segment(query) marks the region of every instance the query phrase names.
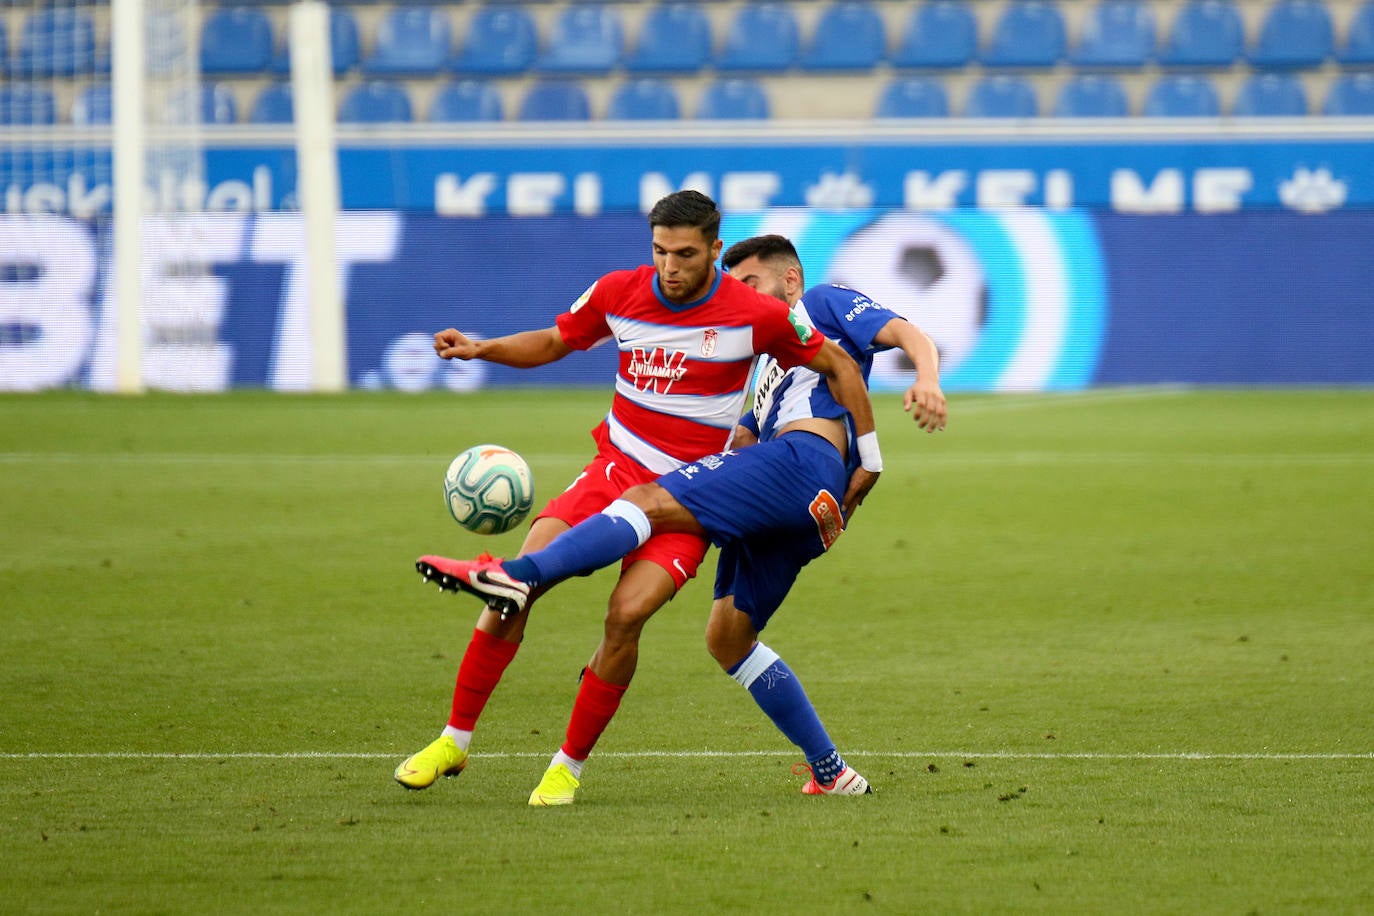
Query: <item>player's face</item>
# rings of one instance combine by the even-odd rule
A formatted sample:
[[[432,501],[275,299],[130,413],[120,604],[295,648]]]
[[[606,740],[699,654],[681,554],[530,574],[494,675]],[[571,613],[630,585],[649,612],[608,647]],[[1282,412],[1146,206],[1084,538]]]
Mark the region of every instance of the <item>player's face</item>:
[[[785,274],[786,268],[776,263],[765,263],[756,254],[736,264],[730,271],[730,275],[760,292],[778,299],[788,306],[793,305],[788,294]]]
[[[719,238],[709,243],[699,228],[655,226],[653,230],[653,258],[662,294],[671,301],[684,304],[699,298],[708,290],[714,276],[714,265],[723,244]]]

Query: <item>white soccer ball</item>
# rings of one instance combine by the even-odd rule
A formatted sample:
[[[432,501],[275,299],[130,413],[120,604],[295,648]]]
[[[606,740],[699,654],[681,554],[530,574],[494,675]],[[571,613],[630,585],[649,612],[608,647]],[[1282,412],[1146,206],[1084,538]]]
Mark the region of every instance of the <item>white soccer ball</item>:
[[[527,463],[519,454],[498,445],[485,444],[471,447],[460,454],[450,463],[444,478],[445,501],[453,518],[464,528],[477,534],[499,534],[510,530],[522,522],[532,507],[534,492],[531,472]]]

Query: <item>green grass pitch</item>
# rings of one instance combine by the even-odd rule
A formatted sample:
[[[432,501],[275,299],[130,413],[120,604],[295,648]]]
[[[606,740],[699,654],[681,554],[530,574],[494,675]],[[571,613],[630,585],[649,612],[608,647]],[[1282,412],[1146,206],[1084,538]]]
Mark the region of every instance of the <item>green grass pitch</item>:
[[[1374,391],[1145,389],[1064,395],[953,396],[947,433],[920,434],[892,395],[877,400],[888,471],[835,550],[809,567],[766,637],[799,673],[843,753],[876,787],[869,798],[804,798],[790,766],[801,758],[704,651],[712,565],[647,627],[637,679],[590,764],[573,808],[532,811],[525,800],[561,739],[579,671],[598,641],[610,572],[566,583],[537,607],[525,645],[488,708],[466,773],[416,794],[391,781],[393,765],[436,735],[477,609],[472,599],[422,587],[411,563],[418,554],[514,550],[519,533],[484,539],[458,529],[441,504],[442,471],[462,447],[492,440],[520,450],[533,466],[540,503],[590,456],[588,431],[608,405],[605,391],[445,395],[102,397],[70,392],[0,399],[0,911],[18,913],[653,913],[1372,912],[1374,897]]]

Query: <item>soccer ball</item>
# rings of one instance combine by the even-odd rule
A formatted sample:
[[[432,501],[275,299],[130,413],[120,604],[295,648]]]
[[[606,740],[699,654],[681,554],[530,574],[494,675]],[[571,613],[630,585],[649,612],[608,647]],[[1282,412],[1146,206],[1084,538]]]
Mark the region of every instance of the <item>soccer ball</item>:
[[[453,518],[464,528],[477,534],[499,534],[510,530],[523,521],[532,507],[534,493],[530,467],[520,455],[501,446],[486,444],[471,447],[457,456],[448,467],[444,480],[445,501]]]

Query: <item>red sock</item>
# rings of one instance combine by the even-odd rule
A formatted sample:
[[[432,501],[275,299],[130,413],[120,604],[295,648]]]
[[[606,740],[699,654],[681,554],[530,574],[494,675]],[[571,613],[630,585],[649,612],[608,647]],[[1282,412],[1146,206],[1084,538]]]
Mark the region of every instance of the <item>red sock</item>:
[[[584,670],[582,680],[575,701],[562,750],[567,755],[576,760],[588,759],[593,748],[615,714],[627,687],[607,683],[598,677],[588,668]]]
[[[464,655],[457,675],[449,725],[465,731],[472,731],[484,707],[519,647],[518,643],[508,642],[476,628],[473,637]]]

